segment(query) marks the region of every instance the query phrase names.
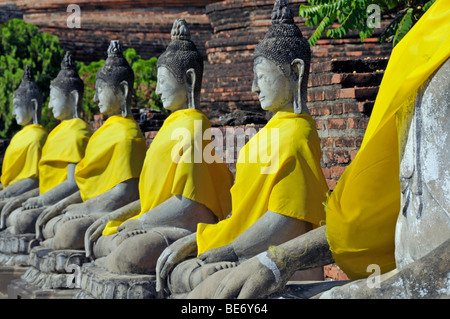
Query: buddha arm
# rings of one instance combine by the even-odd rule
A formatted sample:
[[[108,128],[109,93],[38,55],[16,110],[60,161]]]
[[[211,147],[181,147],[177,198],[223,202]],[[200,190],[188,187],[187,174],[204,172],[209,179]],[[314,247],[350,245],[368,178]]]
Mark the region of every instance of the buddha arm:
[[[0,199],[4,199],[20,195],[31,190],[39,187],[39,180],[36,178],[24,178],[26,179],[19,180],[9,185],[3,189],[0,193]]]
[[[312,229],[312,225],[311,224],[301,220],[276,213],[268,210],[264,215],[259,218],[256,222],[233,241],[232,246],[236,255],[240,259],[246,259],[266,250],[273,245],[279,245],[300,235]]]
[[[167,226],[184,228],[190,231],[195,232],[197,228],[197,224],[201,222],[204,223],[216,223],[217,220],[214,214],[205,206],[199,203],[186,198],[182,196],[173,196],[156,207],[145,213],[139,218],[142,222],[145,229],[154,227]]]
[[[334,261],[326,235],[326,226],[322,226],[288,241],[278,246],[272,248],[268,251],[258,255],[258,258],[264,254],[280,269],[282,275],[287,281],[294,272],[298,270],[304,270],[324,266],[335,262]]]
[[[140,200],[138,199],[114,211],[109,214],[108,214],[107,218],[110,222],[110,220],[125,221],[132,217],[137,215],[140,212],[141,206]]]
[[[39,197],[31,198],[24,204],[24,209],[30,209],[38,207],[52,205],[76,192],[78,189],[74,176],[76,164],[70,162],[67,167],[67,179],[61,183],[45,193],[38,196]]]
[[[119,208],[139,199],[139,192],[138,188],[139,178],[132,178],[118,184],[111,189],[93,198],[89,199],[84,202],[84,210],[90,213],[103,212],[111,212]]]

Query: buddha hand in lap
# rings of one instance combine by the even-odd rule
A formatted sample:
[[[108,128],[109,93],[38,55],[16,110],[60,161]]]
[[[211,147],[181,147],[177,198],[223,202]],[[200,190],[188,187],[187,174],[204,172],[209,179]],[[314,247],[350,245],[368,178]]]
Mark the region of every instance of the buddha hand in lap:
[[[138,180],[146,150],[146,143],[138,125],[130,113],[130,104],[135,74],[124,57],[122,48],[118,41],[112,41],[108,50],[108,56],[103,67],[97,72],[95,101],[99,103],[99,109],[102,114],[108,115],[108,119],[92,136],[87,144],[84,157],[75,167],[74,178],[79,191],[47,208],[39,218],[36,224],[36,232],[37,238],[43,240],[43,245],[56,249],[82,249],[84,245],[84,234],[87,228],[99,217],[115,210],[137,199],[138,195]]]
[[[111,214],[106,218],[94,224],[86,233],[86,246],[88,255],[95,258],[107,256],[105,264],[110,271],[120,273],[153,273],[159,256],[163,249],[176,240],[194,232],[199,222],[214,223],[223,218],[231,211],[229,190],[233,182],[233,176],[224,163],[218,159],[209,164],[202,157],[199,161],[194,158],[195,149],[200,149],[202,153],[212,140],[203,139],[204,133],[211,125],[206,116],[195,107],[199,104],[203,67],[203,60],[189,36],[189,31],[185,20],[175,20],[172,31],[172,39],[166,51],[158,58],[158,79],[156,91],[161,97],[164,107],[172,112],[162,126],[147,152],[140,179],[139,190],[140,200]]]
[[[228,268],[229,263],[242,261],[266,250],[269,246],[280,244],[311,230],[325,219],[323,203],[326,199],[328,188],[320,165],[321,149],[314,121],[308,113],[306,106],[306,93],[310,59],[310,48],[300,31],[294,24],[290,8],[274,6],[273,25],[264,39],[255,50],[253,91],[258,94],[262,109],[274,112],[273,117],[262,130],[250,140],[240,152],[236,168],[236,180],[231,190],[232,200],[232,217],[213,225],[198,224],[196,236],[189,236],[190,241],[184,239],[183,244],[171,246],[161,256],[157,266],[158,280],[158,288],[161,289],[164,282],[174,265],[196,251],[204,267],[209,267],[208,274],[214,269]],[[174,269],[169,279],[172,293],[186,293],[198,284],[187,270],[186,264],[179,264],[186,271],[178,271]],[[192,265],[192,275],[197,272],[199,263],[195,261],[184,261]],[[190,283],[187,287],[182,284]]]
[[[50,100],[49,107],[53,112],[55,118],[62,122],[51,131],[42,150],[42,154],[39,164],[39,196],[29,198],[23,203],[21,208],[17,209],[12,213],[9,231],[14,234],[18,234],[26,232],[35,233],[35,221],[46,206],[54,204],[60,200],[74,193],[78,190],[74,177],[75,166],[83,157],[88,140],[92,133],[89,125],[78,117],[79,112],[81,109],[84,85],[77,72],[70,52],[66,52],[65,56],[61,64],[61,70],[58,75],[52,82],[50,88]]]

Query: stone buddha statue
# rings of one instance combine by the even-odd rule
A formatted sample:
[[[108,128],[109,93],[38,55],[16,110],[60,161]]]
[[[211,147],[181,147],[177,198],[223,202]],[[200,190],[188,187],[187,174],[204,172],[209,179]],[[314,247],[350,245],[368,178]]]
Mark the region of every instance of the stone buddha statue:
[[[71,53],[67,51],[61,64],[61,70],[50,86],[50,98],[49,107],[57,120],[62,121],[50,132],[42,150],[42,154],[39,164],[39,196],[27,198],[26,194],[15,200],[16,205],[24,204],[8,216],[9,210],[5,209],[2,213],[2,218],[6,223],[9,232],[13,234],[34,233],[36,219],[46,206],[52,205],[79,190],[74,179],[75,166],[84,156],[85,149],[92,132],[90,126],[78,116],[81,110],[84,88],[84,84],[76,70]]]
[[[86,245],[87,255],[95,259],[97,264],[102,265],[110,272],[125,274],[154,274],[157,259],[162,251],[171,243],[194,232],[198,223],[214,223],[225,218],[231,210],[231,200],[229,191],[233,183],[233,175],[220,159],[211,162],[196,158],[195,152],[200,149],[201,155],[212,139],[203,139],[205,131],[212,127],[207,117],[198,109],[203,71],[203,58],[192,41],[186,21],[182,19],[176,19],[171,32],[171,41],[166,50],[158,59],[158,69],[156,93],[161,95],[164,108],[171,111],[147,152],[139,183],[139,200],[99,219],[86,232]]]
[[[346,170],[327,203],[327,224],[312,231],[266,251],[232,269],[215,273],[195,288],[188,297],[195,298],[259,298],[282,291],[293,272],[297,270],[337,263],[353,281],[345,285],[328,290],[325,284],[319,298],[446,298],[450,297],[449,284],[449,263],[450,227],[448,190],[449,170],[449,149],[450,51],[449,20],[440,14],[448,9],[448,3],[438,2],[432,6],[393,50],[375,104],[362,146],[355,159]]]
[[[272,25],[268,33],[255,50],[253,91],[257,94],[263,109],[271,111],[274,115],[264,128],[248,142],[240,152],[236,168],[236,180],[231,190],[232,200],[232,217],[215,224],[199,224],[195,233],[177,241],[166,249],[159,258],[157,267],[158,289],[162,288],[168,276],[168,289],[174,295],[188,293],[205,278],[215,272],[220,273],[223,268],[228,268],[266,250],[269,246],[280,244],[308,232],[322,223],[325,219],[325,212],[322,204],[326,199],[328,188],[320,166],[321,149],[314,121],[308,113],[306,105],[306,93],[311,53],[309,44],[295,24],[288,4],[284,1],[276,1],[272,16]],[[183,260],[197,251],[198,258]],[[319,270],[321,278],[324,274]]]
[[[103,67],[98,71],[96,79],[96,92],[94,100],[99,103],[100,113],[108,115],[108,119],[90,138],[85,150],[85,155],[76,165],[73,175],[78,191],[48,207],[40,215],[36,223],[36,238],[42,241],[42,245],[54,249],[82,249],[84,245],[84,232],[98,217],[103,215],[136,200],[138,191],[138,181],[146,150],[146,143],[138,124],[133,118],[130,111],[130,104],[134,80],[134,73],[123,55],[123,49],[118,41],[112,40],[108,50],[108,56]]]
[[[14,135],[5,153],[2,169],[1,182],[4,188],[0,193],[0,211],[14,198],[25,193],[33,195],[38,194],[39,176],[38,165],[41,155],[42,148],[47,138],[47,131],[41,124],[42,92],[34,80],[30,66],[26,66],[22,77],[22,81],[13,96],[13,115],[19,125],[24,127]],[[5,222],[2,218],[2,226]],[[11,206],[15,206],[11,202]]]

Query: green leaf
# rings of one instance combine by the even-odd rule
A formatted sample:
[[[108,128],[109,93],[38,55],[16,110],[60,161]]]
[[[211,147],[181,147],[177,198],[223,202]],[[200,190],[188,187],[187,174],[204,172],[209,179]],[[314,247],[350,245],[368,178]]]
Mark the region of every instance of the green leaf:
[[[413,10],[412,8],[411,8],[407,10],[407,11],[400,22],[394,37],[393,42],[393,46],[397,45],[400,41],[407,33],[412,27],[414,23],[412,18]]]

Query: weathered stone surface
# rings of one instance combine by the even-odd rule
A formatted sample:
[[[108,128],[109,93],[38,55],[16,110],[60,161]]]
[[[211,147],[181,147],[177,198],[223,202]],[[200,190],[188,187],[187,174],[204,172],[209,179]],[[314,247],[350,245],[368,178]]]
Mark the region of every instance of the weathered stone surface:
[[[74,297],[80,299],[86,299],[90,298],[101,299],[152,299],[156,297],[156,277],[153,275],[122,275],[110,273],[100,265],[103,260],[99,259],[94,262],[84,264],[82,268],[81,283],[81,291]]]
[[[60,290],[48,289],[44,289],[30,284],[26,282],[21,279],[16,279],[11,282],[8,286],[8,299],[72,299],[76,292],[75,290],[71,289]]]
[[[0,252],[7,254],[25,254],[29,253],[29,242],[34,239],[34,234],[27,234],[13,235],[5,231],[0,233]]]
[[[380,279],[380,284],[378,288],[373,286],[372,278],[364,279],[351,282],[343,286],[332,289],[316,296],[325,299],[329,298],[334,299],[348,299],[352,298],[365,299],[373,298],[382,299],[401,299],[450,298],[450,240],[448,240],[419,260],[405,266],[401,271],[395,270],[389,273],[383,275]],[[367,284],[369,279],[372,284]]]
[[[30,253],[30,265],[44,273],[67,273],[68,266],[71,265],[81,266],[81,265],[88,260],[85,256],[85,252],[81,250],[54,250],[39,246],[32,249]]]

